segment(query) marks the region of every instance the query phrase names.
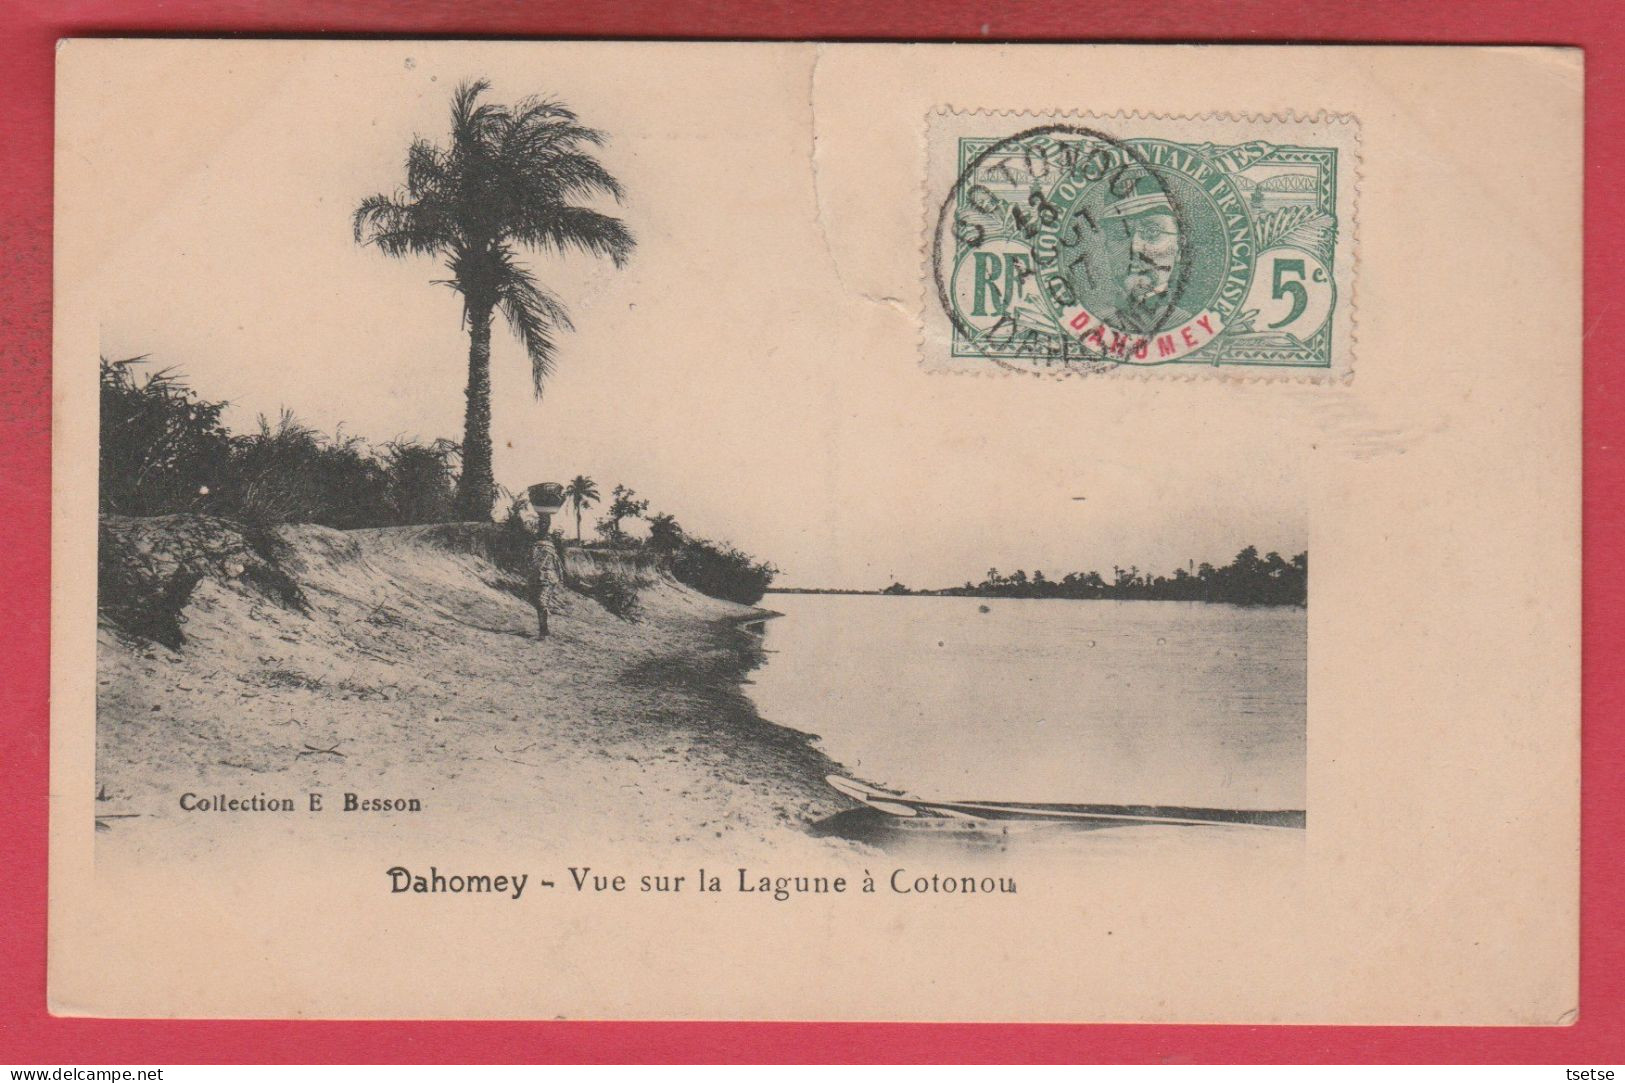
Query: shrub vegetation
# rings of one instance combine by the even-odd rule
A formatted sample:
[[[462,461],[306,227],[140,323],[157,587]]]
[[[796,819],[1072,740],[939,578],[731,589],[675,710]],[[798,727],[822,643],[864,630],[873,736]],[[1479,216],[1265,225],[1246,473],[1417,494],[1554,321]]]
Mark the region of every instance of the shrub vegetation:
[[[777,569],[770,563],[756,561],[753,557],[731,545],[685,536],[671,559],[670,568],[676,579],[705,594],[746,605],[753,605],[761,599],[777,573]]]
[[[376,448],[355,436],[321,434],[284,409],[274,423],[261,416],[258,432],[232,436],[219,420],[227,403],[203,400],[171,369],[138,376],[135,369],[143,357],[101,364],[100,509],[105,513],[140,516],[186,513],[209,514],[263,525],[306,521],[342,529],[452,521],[457,446],[444,439],[426,443],[401,438]]]
[[[449,441],[395,440],[377,447],[354,435],[319,433],[285,409],[274,422],[262,416],[257,431],[234,436],[220,421],[227,403],[203,400],[172,369],[137,375],[144,358],[101,362],[101,512],[140,517],[182,513],[218,516],[246,524],[270,538],[267,528],[284,523],[315,523],[341,529],[451,522],[457,519],[459,446]],[[641,541],[620,529],[627,519],[644,519],[649,502],[619,484],[599,530],[605,547],[652,550],[680,581],[708,595],[747,604],[758,602],[778,570],[727,544],[689,536],[669,513],[649,517],[649,538]],[[495,538],[497,563],[518,573],[527,566],[533,536],[514,507]],[[619,617],[637,618],[635,587],[628,594],[602,576],[583,590]],[[577,512],[598,497],[591,478],[575,478]]]

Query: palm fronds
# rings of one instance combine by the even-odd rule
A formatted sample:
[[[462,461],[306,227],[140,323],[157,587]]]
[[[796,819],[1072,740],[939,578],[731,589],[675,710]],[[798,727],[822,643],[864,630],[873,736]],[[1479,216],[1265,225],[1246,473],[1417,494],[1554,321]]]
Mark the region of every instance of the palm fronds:
[[[508,107],[481,100],[490,84],[484,79],[461,82],[452,95],[450,144],[441,147],[419,137],[407,149],[404,185],[393,194],[376,194],[363,199],[352,216],[355,240],[392,256],[433,255],[441,257],[452,274],[447,283],[464,295],[466,313],[483,314],[499,307],[531,360],[534,390],[539,397],[553,368],[560,332],[574,329],[564,306],[555,295],[538,284],[532,271],[515,258],[516,247],[559,255],[571,251],[607,258],[623,267],[636,243],[622,220],[572,201],[604,197],[622,201],[623,187],[587,149],[605,144],[604,133],[581,124],[575,112],[556,100],[529,96]]]
[[[557,297],[537,285],[532,276],[510,262],[506,262],[498,288],[498,303],[512,330],[523,346],[531,362],[533,389],[539,399],[542,394],[546,380],[553,372],[555,341],[552,333],[554,329],[573,330],[573,325],[565,308]]]

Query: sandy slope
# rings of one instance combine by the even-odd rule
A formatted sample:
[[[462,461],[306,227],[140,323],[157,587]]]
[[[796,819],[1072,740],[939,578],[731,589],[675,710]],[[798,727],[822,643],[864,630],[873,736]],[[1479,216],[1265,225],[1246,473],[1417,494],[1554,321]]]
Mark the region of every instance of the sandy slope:
[[[629,624],[573,591],[553,617],[553,637],[540,643],[518,581],[489,560],[495,528],[457,525],[346,532],[311,526],[283,527],[268,562],[298,584],[305,612],[265,589],[259,554],[222,520],[169,519],[104,521],[103,560],[183,563],[203,573],[181,614],[183,642],[173,648],[131,635],[105,618],[99,631],[97,777],[104,819],[99,848],[130,856],[217,852],[270,834],[362,841],[393,831],[418,843],[504,840],[544,846],[606,844],[646,848],[676,843],[718,850],[807,839],[802,827],[843,807],[821,778],[835,768],[805,736],[764,723],[738,689],[755,641],[735,623],[757,611],[698,595],[665,577],[653,576],[641,593],[643,617]],[[179,799],[184,794],[294,798],[299,815],[184,812]],[[338,813],[346,791],[365,797],[419,798],[423,813]],[[311,791],[324,794],[324,814],[303,815]]]

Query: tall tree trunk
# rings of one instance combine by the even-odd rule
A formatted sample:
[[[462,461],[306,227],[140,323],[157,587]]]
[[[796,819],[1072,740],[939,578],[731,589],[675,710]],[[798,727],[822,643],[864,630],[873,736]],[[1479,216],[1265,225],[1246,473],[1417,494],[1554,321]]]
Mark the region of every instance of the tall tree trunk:
[[[456,510],[460,520],[489,522],[495,489],[492,465],[490,358],[492,304],[471,302],[468,307],[470,342],[461,471],[456,497]]]
[[[575,511],[575,516],[577,531],[576,530],[578,546],[581,542],[581,513],[582,509],[580,504],[577,504]]]

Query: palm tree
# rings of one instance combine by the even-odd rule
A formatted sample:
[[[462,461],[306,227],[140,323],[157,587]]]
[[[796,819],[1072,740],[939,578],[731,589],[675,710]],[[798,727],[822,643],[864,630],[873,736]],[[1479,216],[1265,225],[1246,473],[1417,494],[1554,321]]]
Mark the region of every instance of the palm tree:
[[[584,147],[603,145],[604,134],[580,124],[575,113],[559,102],[527,97],[510,107],[479,101],[490,83],[480,80],[460,84],[452,95],[451,145],[443,147],[415,138],[406,155],[404,186],[391,195],[377,194],[364,199],[353,214],[355,241],[376,246],[388,256],[426,255],[441,258],[452,275],[445,283],[463,295],[463,315],[470,338],[461,472],[455,509],[463,519],[488,519],[493,493],[490,388],[490,330],[493,311],[499,307],[530,358],[533,388],[538,399],[554,366],[557,330],[573,330],[566,308],[516,257],[521,247],[558,254],[571,249],[610,258],[617,267],[623,266],[636,242],[622,221],[571,202],[604,194],[621,201],[622,187]]]
[[[573,507],[577,531],[577,543],[581,543],[581,518],[584,507],[597,503],[601,497],[594,480],[584,475],[578,475],[564,488],[564,494]]]

